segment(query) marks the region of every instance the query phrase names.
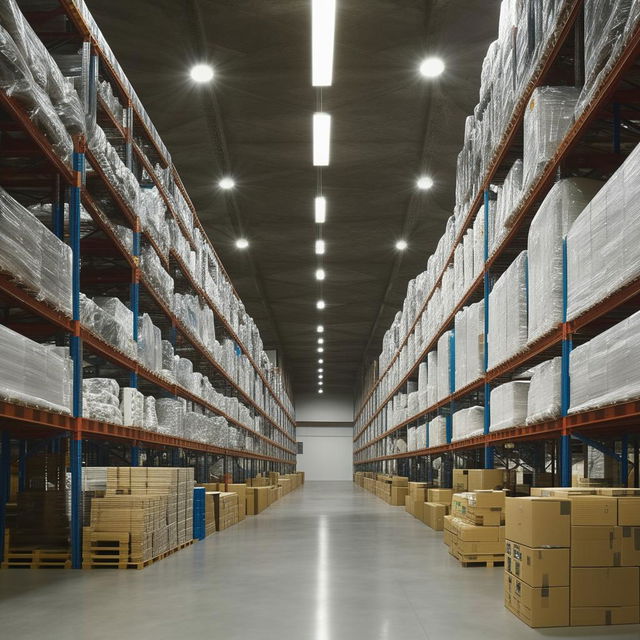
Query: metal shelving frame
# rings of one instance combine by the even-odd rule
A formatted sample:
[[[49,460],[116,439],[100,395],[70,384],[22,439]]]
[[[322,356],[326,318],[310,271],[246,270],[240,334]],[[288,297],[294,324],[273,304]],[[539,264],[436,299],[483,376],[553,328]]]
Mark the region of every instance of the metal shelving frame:
[[[485,228],[484,268],[440,327],[430,342],[395,386],[373,407],[374,393],[391,369],[416,326],[431,294],[427,296],[412,325],[388,364],[362,399],[356,414],[354,430],[354,462],[357,470],[380,470],[385,463],[395,462],[397,470],[410,468],[403,463],[427,458],[426,477],[433,476],[432,462],[437,457],[443,457],[445,471],[440,481],[449,487],[452,455],[472,455],[484,468],[493,468],[494,448],[505,445],[509,447],[536,440],[554,440],[558,446],[559,483],[563,486],[570,486],[572,438],[578,439],[617,457],[620,464],[620,474],[627,482],[629,434],[639,432],[640,401],[628,402],[568,415],[570,386],[569,358],[575,337],[584,341],[586,335],[598,333],[614,323],[615,319],[640,309],[640,280],[630,283],[572,321],[566,321],[566,268],[564,297],[565,315],[563,323],[527,347],[523,352],[492,369],[487,367],[488,301],[492,285],[521,249],[526,248],[526,234],[537,207],[559,176],[569,167],[617,169],[626,157],[621,152],[621,106],[640,105],[640,89],[637,84],[623,85],[635,69],[637,79],[640,50],[640,31],[631,34],[624,49],[599,85],[590,102],[566,134],[556,153],[528,190],[517,210],[514,223],[493,254],[489,255],[488,239],[489,217],[489,185],[500,182],[510,153],[514,152],[523,121],[525,108],[535,88],[544,85],[552,75],[581,15],[584,0],[569,0],[529,83],[518,101],[478,192],[456,234],[456,240],[432,291],[441,284],[443,275],[466,231],[473,223],[475,213],[484,204]],[[485,319],[485,375],[461,389],[455,390],[453,372],[449,396],[364,442],[363,435],[388,403],[417,373],[418,368],[443,334],[453,327],[455,316],[465,305],[484,299]],[[558,419],[490,433],[490,390],[492,386],[508,380],[514,374],[556,355],[562,358],[562,413]],[[422,423],[436,415],[445,415],[447,422],[447,444],[423,449],[388,455],[376,455],[376,444],[402,429]],[[451,416],[457,406],[470,405],[472,397],[485,406],[483,435],[455,442],[451,442]],[[608,109],[612,114],[611,134],[613,149],[611,154],[581,154],[578,147],[595,128]],[[606,447],[597,439],[616,442],[616,447]]]

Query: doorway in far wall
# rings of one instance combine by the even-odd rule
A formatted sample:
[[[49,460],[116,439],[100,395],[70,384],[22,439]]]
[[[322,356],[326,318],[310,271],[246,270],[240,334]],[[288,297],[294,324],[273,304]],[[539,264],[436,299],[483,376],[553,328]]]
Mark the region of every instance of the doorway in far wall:
[[[297,456],[297,470],[305,472],[305,481],[352,481],[352,445],[353,431],[351,427],[314,426],[315,427],[298,427],[296,431],[298,444],[302,444],[303,453]]]

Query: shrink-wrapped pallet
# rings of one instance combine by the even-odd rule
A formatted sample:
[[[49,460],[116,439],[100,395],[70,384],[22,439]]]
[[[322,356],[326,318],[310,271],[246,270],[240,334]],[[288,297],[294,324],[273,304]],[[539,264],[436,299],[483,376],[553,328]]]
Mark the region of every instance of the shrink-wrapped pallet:
[[[484,301],[480,301],[461,310],[455,317],[455,386],[457,390],[478,379],[484,371]]]
[[[640,357],[640,311],[595,337],[588,342],[575,348],[570,355],[570,378],[571,382],[570,403],[570,413],[576,412],[640,398],[640,369],[637,365]]]
[[[499,246],[513,222],[522,198],[523,188],[523,161],[519,159],[514,162],[505,179],[503,184],[498,188],[494,215],[489,217],[489,221],[493,221],[490,237],[490,253],[493,253]]]
[[[473,406],[453,413],[452,437],[452,441],[464,440],[477,435],[481,435],[484,431],[484,407],[478,406]]]
[[[533,368],[529,387],[527,425],[559,417],[561,412],[561,358],[557,357],[540,364]]]
[[[475,269],[474,262],[474,230],[472,226],[465,234],[463,242],[464,264],[464,282],[463,293],[468,290],[475,278],[474,269]]]
[[[427,407],[433,406],[438,400],[438,358],[437,351],[433,350],[427,356]]]
[[[129,387],[125,387],[120,390],[120,409],[122,413],[123,421],[124,426],[128,426],[141,428],[144,427],[144,395],[134,388]]]
[[[178,400],[169,398],[158,398],[156,401],[156,410],[158,421],[158,432],[178,437],[182,437],[184,432],[184,426],[185,404],[182,400]]]
[[[162,342],[159,328],[154,325],[149,315],[146,313],[139,317],[138,330],[138,340],[137,344],[138,358],[141,365],[152,371],[160,371],[162,368]]]
[[[428,425],[428,441],[429,447],[435,447],[443,445],[447,443],[446,428],[446,418],[443,416],[436,416]]]
[[[174,280],[163,267],[159,258],[154,249],[150,246],[145,246],[142,250],[140,262],[140,266],[145,278],[156,293],[158,293],[165,303],[171,306],[173,301],[174,285]]]
[[[83,405],[82,410],[84,418],[121,425],[123,424],[123,418],[120,406],[119,394],[120,390],[117,381],[107,378],[92,378],[83,380],[83,390],[82,399]]]
[[[416,442],[416,427],[407,427],[407,451],[413,451],[417,449]]]
[[[137,346],[132,336],[133,316],[124,314],[120,306],[124,306],[118,299],[99,298],[104,306],[99,306],[96,301],[87,298],[84,294],[80,294],[80,320],[83,326],[132,359],[137,358]],[[119,306],[106,302],[116,300]],[[119,313],[118,317],[114,316],[112,312]],[[125,311],[129,310],[124,307]]]
[[[496,387],[491,390],[490,401],[490,430],[491,432],[524,425],[527,417],[528,397],[530,381],[519,380],[506,383]]]
[[[488,368],[492,369],[520,352],[526,347],[528,330],[527,325],[527,287],[526,283],[527,259],[527,251],[522,251],[495,284],[489,296],[488,358]]]
[[[427,448],[427,433],[428,423],[423,423],[416,426],[415,439],[415,446],[416,450],[421,450]]]
[[[602,185],[599,181],[581,178],[569,178],[561,180],[554,185],[541,204],[530,226],[528,237],[528,341],[533,342],[561,324],[563,317],[563,239],[579,215],[592,199]]]
[[[484,268],[484,261],[485,249],[484,245],[485,239],[485,220],[484,207],[481,207],[478,211],[476,215],[473,227],[473,237],[474,241],[473,254],[474,261],[473,274],[474,279],[478,277]]]
[[[453,331],[447,331],[442,335],[438,341],[437,356],[437,401],[442,400],[450,395],[453,390],[451,383],[451,367],[453,340]]]
[[[143,425],[145,430],[152,431],[158,431],[158,419],[156,411],[156,399],[152,396],[144,396],[144,421]]]
[[[575,318],[640,275],[640,146],[639,144],[580,214],[567,235],[567,271],[568,301],[567,316],[569,320]]]
[[[418,368],[418,392],[426,391],[428,386],[428,362],[421,362]]]

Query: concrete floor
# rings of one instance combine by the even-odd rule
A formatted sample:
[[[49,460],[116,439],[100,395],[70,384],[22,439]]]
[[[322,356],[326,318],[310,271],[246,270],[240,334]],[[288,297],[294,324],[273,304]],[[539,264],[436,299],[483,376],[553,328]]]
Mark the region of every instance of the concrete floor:
[[[141,571],[0,571],[0,637],[9,640],[103,640],[164,640],[214,638],[229,640],[445,640],[573,638],[632,640],[640,639],[640,626],[542,630],[531,630],[509,613],[502,606],[502,569],[462,568],[446,551],[439,535],[397,507],[391,507],[350,483],[308,483],[264,512]]]

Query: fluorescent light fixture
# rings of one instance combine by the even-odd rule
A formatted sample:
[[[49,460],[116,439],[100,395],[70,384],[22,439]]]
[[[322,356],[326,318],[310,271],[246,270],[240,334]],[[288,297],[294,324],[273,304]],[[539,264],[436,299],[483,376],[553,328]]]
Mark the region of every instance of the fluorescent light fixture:
[[[319,196],[315,198],[315,222],[319,224],[325,223],[326,219],[326,198],[323,196]]]
[[[236,240],[235,246],[239,249],[244,249],[248,248],[249,244],[248,240],[244,238],[238,238],[240,239]]]
[[[424,59],[420,65],[419,69],[422,76],[428,78],[433,78],[437,77],[442,74],[445,68],[444,62],[440,58],[436,57],[429,57]]]
[[[208,64],[197,64],[192,67],[190,71],[190,75],[193,81],[199,83],[203,83],[210,82],[214,77],[214,70],[212,66]]]
[[[324,344],[324,338],[320,337],[317,341],[320,345]]]
[[[323,358],[319,358],[318,361],[319,364],[323,364],[324,361]]]
[[[320,394],[324,393],[323,392],[323,389],[319,389],[318,392]]]
[[[321,345],[320,347],[317,348],[318,353],[323,353],[324,349]]]
[[[318,300],[316,304],[317,309],[321,310],[325,308],[325,301],[323,300]]]
[[[323,255],[325,252],[325,244],[324,240],[316,240],[315,247],[315,253],[318,255]]]
[[[319,380],[318,383],[319,386],[322,386],[323,385],[323,381],[321,380]]]
[[[313,114],[313,166],[329,166],[330,150],[331,124],[331,115],[327,113],[318,112]]]
[[[234,188],[235,186],[235,182],[233,178],[229,176],[225,176],[220,180],[218,184],[221,189],[225,190],[229,190]]]
[[[430,176],[424,175],[419,177],[416,183],[417,188],[421,190],[427,190],[432,188],[434,183],[433,179]]]
[[[324,326],[322,325],[318,325],[317,328],[317,332],[319,333],[323,333],[324,331]]]
[[[316,280],[324,280],[325,278],[325,273],[324,269],[320,268],[316,270],[315,275]]]
[[[312,0],[312,86],[331,86],[332,81],[335,28],[336,0]]]
[[[318,370],[319,373],[322,373],[323,372],[323,368],[321,367],[319,367]]]
[[[323,379],[323,375],[321,372],[319,375],[318,373],[318,378],[321,379]]]
[[[402,251],[406,250],[408,246],[407,242],[404,240],[400,240],[396,242],[395,246],[397,250]]]

